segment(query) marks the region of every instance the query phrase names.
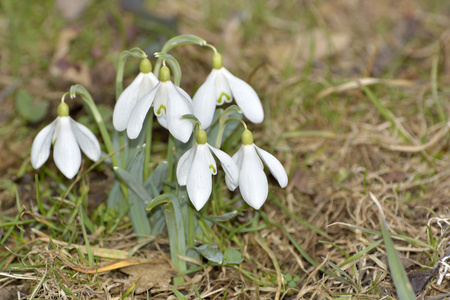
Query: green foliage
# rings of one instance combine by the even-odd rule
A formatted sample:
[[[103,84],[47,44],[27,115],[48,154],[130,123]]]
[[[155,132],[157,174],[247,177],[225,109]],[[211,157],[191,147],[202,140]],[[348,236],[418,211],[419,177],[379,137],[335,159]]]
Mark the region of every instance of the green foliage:
[[[41,102],[34,105],[32,103],[32,96],[27,92],[23,90],[19,90],[16,95],[15,102],[16,109],[20,117],[21,117],[27,121],[32,123],[36,123],[43,120],[46,115],[47,115],[49,106],[49,102]]]

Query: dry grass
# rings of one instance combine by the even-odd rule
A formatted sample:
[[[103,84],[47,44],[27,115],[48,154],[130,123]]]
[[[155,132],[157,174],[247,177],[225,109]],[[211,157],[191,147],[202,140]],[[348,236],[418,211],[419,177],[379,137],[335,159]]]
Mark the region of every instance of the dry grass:
[[[222,50],[226,67],[249,81],[262,97],[268,117],[265,124],[255,128],[255,143],[269,149],[283,162],[290,178],[289,186],[284,191],[274,186],[261,214],[248,210],[248,214],[233,223],[235,227],[257,217],[255,227],[261,224],[262,230],[238,233],[245,262],[236,268],[202,265],[203,269],[186,277],[187,283],[176,288],[190,299],[196,298],[193,283],[204,299],[357,299],[396,298],[387,266],[386,253],[382,240],[379,212],[367,193],[372,192],[380,201],[396,246],[409,273],[433,269],[448,249],[450,216],[450,162],[448,150],[449,125],[446,120],[449,114],[450,52],[450,4],[421,1],[261,1],[233,3],[169,0],[151,6],[152,11],[162,16],[176,16],[180,32],[200,35]],[[0,299],[13,299],[18,289],[27,295],[40,281],[42,287],[35,296],[40,299],[62,299],[65,287],[82,299],[116,299],[130,287],[129,277],[115,268],[96,274],[88,274],[82,266],[86,259],[82,251],[62,245],[54,247],[23,225],[26,247],[31,251],[25,256],[8,255],[4,268],[20,262],[41,266],[25,272],[0,273]],[[32,171],[28,162],[29,148],[36,129],[14,119],[13,99],[9,97],[0,99],[2,128],[23,128],[18,131],[1,129],[0,157],[4,191],[0,194],[2,214],[13,217],[17,214],[11,190],[5,186],[13,182],[19,185],[19,202],[29,209],[36,206]],[[156,267],[172,273],[165,237],[158,237],[144,245],[133,236],[125,221],[116,232],[105,239],[101,232],[90,236],[91,243],[103,248],[129,251],[136,248],[135,257],[147,262],[157,254],[160,264]],[[184,74],[197,74],[202,79],[209,71],[209,56],[188,47],[177,52]],[[57,100],[60,94],[51,86],[57,79],[49,77],[50,84],[40,85],[42,79],[34,74],[25,88],[36,97]],[[112,175],[106,170],[98,170],[90,176],[97,204],[103,200]],[[445,279],[438,285],[436,275],[419,294],[420,300],[450,293],[450,282]],[[170,285],[161,282],[151,288],[150,299],[175,299]],[[14,75],[5,71],[0,74],[2,91],[15,84]],[[184,76],[183,81],[187,90],[195,89],[199,81],[197,77]],[[288,274],[299,275],[299,280],[290,288],[282,277]],[[68,226],[62,216],[46,220],[56,226]],[[10,239],[3,245],[12,249],[20,239],[17,234],[14,241]],[[319,266],[309,263],[298,249],[303,249]],[[21,214],[21,220],[38,219],[38,214]],[[104,87],[93,86],[92,90],[99,98]],[[113,97],[105,97],[102,102],[112,107]],[[98,262],[102,267],[110,263],[109,259],[99,258]],[[343,281],[324,273],[323,268],[347,281]],[[134,20],[130,13],[124,13],[126,24]],[[323,231],[322,235],[308,227],[306,222]],[[27,165],[19,178],[17,174],[24,161]],[[65,90],[66,82],[57,84],[56,89]],[[384,110],[374,104],[370,91]],[[133,299],[146,299],[146,294],[138,294]],[[6,50],[2,50],[2,61],[6,60]],[[67,259],[80,268],[76,271]],[[92,66],[95,71],[100,61]],[[112,87],[106,94],[113,95]],[[72,226],[79,227],[78,219]]]

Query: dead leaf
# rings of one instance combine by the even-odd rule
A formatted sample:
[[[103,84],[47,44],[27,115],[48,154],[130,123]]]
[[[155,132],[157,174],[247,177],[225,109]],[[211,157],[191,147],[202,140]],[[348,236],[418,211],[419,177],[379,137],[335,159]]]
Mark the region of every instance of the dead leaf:
[[[121,271],[130,276],[124,285],[124,290],[128,290],[134,284],[138,281],[139,282],[135,291],[136,294],[140,294],[145,292],[155,287],[160,288],[165,288],[169,287],[172,277],[176,275],[177,273],[168,263],[164,261],[154,262],[131,266],[120,269]]]
[[[395,183],[403,181],[407,176],[407,174],[401,171],[391,171],[393,172],[389,172],[382,175],[381,176],[386,183]]]
[[[426,286],[435,275],[436,275],[439,268],[438,267],[430,271],[429,269],[415,272],[413,272],[407,275],[415,293],[418,294],[423,291]]]

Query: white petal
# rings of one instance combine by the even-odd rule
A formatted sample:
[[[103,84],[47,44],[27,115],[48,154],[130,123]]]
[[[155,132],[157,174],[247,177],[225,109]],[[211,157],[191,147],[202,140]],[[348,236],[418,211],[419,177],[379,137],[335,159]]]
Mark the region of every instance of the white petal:
[[[205,160],[205,151],[209,151],[206,146],[202,148],[200,144],[197,148],[196,156],[194,156],[190,171],[187,180],[187,191],[190,199],[197,211],[201,209],[205,204],[209,198],[211,194],[212,188],[212,174],[207,162]]]
[[[216,72],[215,87],[215,101],[216,105],[221,105],[225,102],[229,103],[231,102],[233,98],[232,91],[229,84],[228,80],[225,75],[223,71],[225,68],[222,67],[220,70],[212,70]]]
[[[207,152],[205,149],[204,153],[205,157],[204,158],[207,163],[210,170],[213,175],[216,175],[217,173],[217,166],[215,160],[213,156],[209,150]],[[207,148],[211,148],[209,144],[202,144],[204,145],[199,145],[199,147]]]
[[[232,158],[236,165],[238,169],[238,174],[240,171],[242,163],[242,159],[243,147],[242,145],[241,147],[232,157]],[[229,190],[234,191],[237,187],[239,183],[239,173],[238,175],[237,181],[233,181],[231,177],[230,179],[227,175],[225,178],[226,184]]]
[[[166,115],[162,114],[164,115],[157,116],[157,119],[161,126],[165,128],[166,129],[168,129],[167,120],[167,119]]]
[[[191,120],[181,118],[183,115],[192,114],[192,101],[190,98],[186,98],[186,94],[181,93],[179,88],[175,87],[173,84],[167,88],[168,95],[167,108],[167,122],[168,128],[170,132],[175,138],[184,143],[188,141],[192,133],[193,129],[193,124]]]
[[[226,179],[227,186],[230,185],[231,189],[229,190],[235,190],[238,185],[239,173],[238,167],[237,166],[234,160],[227,154],[223,151],[221,150],[208,145],[210,150],[214,153],[221,163],[223,169],[224,169],[226,176],[225,181]]]
[[[58,168],[67,178],[72,179],[77,173],[80,167],[81,163],[81,154],[80,149],[77,142],[74,134],[72,130],[69,117],[58,117],[57,122],[59,123],[60,129],[59,133],[57,137],[56,142],[54,146],[54,159],[55,163]]]
[[[37,169],[41,167],[45,163],[49,156],[52,142],[52,138],[55,128],[56,120],[55,120],[40,131],[34,140],[32,145],[31,156],[31,161],[33,168]]]
[[[252,207],[257,210],[263,205],[267,198],[268,192],[268,184],[266,176],[262,167],[260,159],[256,152],[255,148],[252,144],[247,146],[243,146],[243,150],[242,165],[239,176],[239,185],[241,194],[244,200]]]
[[[85,126],[75,121],[69,117],[72,127],[73,132],[76,138],[78,144],[82,151],[85,153],[87,157],[94,161],[98,161],[100,159],[101,153],[100,145],[95,135]]]
[[[259,155],[264,162],[267,166],[272,174],[277,180],[279,184],[282,188],[286,187],[288,183],[288,177],[285,170],[283,166],[276,157],[264,150],[260,148],[255,145],[255,147]]]
[[[143,74],[143,79],[141,83],[139,97],[138,95],[138,100],[142,98],[142,97],[153,89],[159,82],[159,81],[153,73],[150,72],[146,74]]]
[[[264,118],[264,113],[262,105],[260,100],[257,94],[252,87],[242,80],[238,78],[233,75],[227,70],[223,67],[223,72],[228,80],[233,96],[237,104],[242,110],[245,117],[253,123],[261,123]]]
[[[178,182],[180,186],[185,186],[187,182],[187,180],[189,173],[193,160],[193,158],[195,155],[197,147],[197,144],[193,144],[195,145],[183,154],[178,162],[177,167],[176,173]]]
[[[139,96],[141,92],[141,86],[143,82],[144,77],[144,73],[139,73],[134,80],[122,93],[116,103],[113,113],[113,122],[114,128],[118,131],[122,131],[126,129],[131,114],[134,107],[139,99]]]
[[[198,119],[201,123],[203,129],[209,128],[213,120],[215,108],[216,108],[215,93],[215,75],[216,73],[214,69],[208,76],[206,80],[199,88],[194,96],[193,101],[193,113]]]
[[[169,81],[165,82],[160,82],[158,91],[155,96],[155,98],[153,104],[154,113],[156,116],[167,115],[167,104],[169,96],[168,93],[168,88],[172,86],[173,84]]]
[[[143,125],[146,116],[154,100],[160,86],[160,82],[159,84],[155,86],[152,90],[140,99],[136,104],[130,116],[127,127],[127,134],[130,139],[134,139],[138,137]]]

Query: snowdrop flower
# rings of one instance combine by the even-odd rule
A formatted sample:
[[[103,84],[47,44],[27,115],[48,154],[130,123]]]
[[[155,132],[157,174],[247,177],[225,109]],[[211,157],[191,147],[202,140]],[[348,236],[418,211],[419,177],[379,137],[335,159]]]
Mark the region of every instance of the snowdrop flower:
[[[138,101],[146,94],[151,91],[154,86],[158,84],[158,80],[152,72],[152,66],[150,61],[146,58],[141,61],[140,66],[140,72],[133,82],[126,88],[120,96],[115,106],[113,114],[113,122],[114,128],[118,131],[122,131],[126,129],[133,109]]]
[[[245,129],[242,135],[242,140],[243,144],[239,151],[232,157],[239,169],[239,177],[238,184],[226,178],[226,183],[229,189],[233,191],[239,186],[242,197],[250,206],[257,210],[263,205],[267,198],[268,194],[268,182],[261,159],[267,166],[272,174],[277,180],[279,184],[282,188],[286,187],[288,182],[288,178],[283,166],[273,155],[258,147],[253,142],[253,134],[247,129]]]
[[[207,136],[205,130],[199,130],[196,135],[196,142],[193,147],[183,154],[178,163],[176,172],[178,183],[182,186],[186,186],[189,197],[197,211],[203,207],[211,195],[212,187],[212,174],[217,174],[217,168],[216,163],[211,153],[212,151],[220,161],[225,172],[227,181],[237,185],[238,177],[238,169],[232,158],[224,152],[207,144]]]
[[[48,125],[39,132],[33,143],[31,153],[31,160],[32,166],[36,169],[40,168],[48,159],[50,152],[51,145],[54,144],[54,148],[53,155],[55,163],[58,168],[67,178],[72,179],[78,173],[81,163],[81,156],[80,147],[87,157],[94,161],[99,160],[101,153],[100,146],[94,134],[88,128],[69,117],[69,109],[67,104],[63,102],[58,107],[58,116],[55,121]]]
[[[154,112],[160,124],[164,127],[169,130],[172,135],[181,142],[186,143],[189,139],[193,130],[193,126],[192,121],[180,118],[184,115],[192,113],[192,101],[189,95],[180,88],[174,85],[170,80],[170,72],[167,66],[163,66],[160,71],[160,82],[148,93],[141,98],[135,106],[130,116],[127,127],[127,133],[129,138],[133,139],[137,138],[141,130],[148,111],[153,103]]]
[[[223,66],[222,57],[220,53],[213,54],[213,69],[203,84],[198,90],[194,96],[193,101],[193,108],[194,114],[200,121],[203,128],[208,128],[212,123],[216,105],[221,105],[225,102],[230,102],[234,99],[243,112],[244,116],[253,123],[261,123],[264,118],[264,113],[260,99],[252,87],[242,80],[234,76]]]

